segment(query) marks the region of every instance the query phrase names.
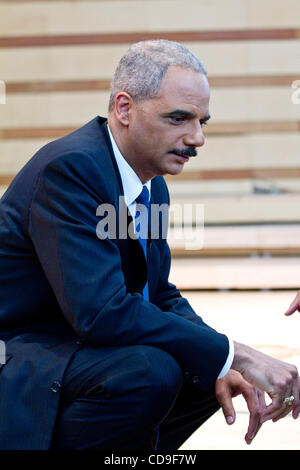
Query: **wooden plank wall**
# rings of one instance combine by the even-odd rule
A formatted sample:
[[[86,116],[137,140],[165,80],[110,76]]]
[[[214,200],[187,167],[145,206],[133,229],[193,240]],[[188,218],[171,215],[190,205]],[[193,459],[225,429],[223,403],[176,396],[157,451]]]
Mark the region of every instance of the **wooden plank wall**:
[[[6,105],[0,105],[0,190],[2,194],[14,176],[39,147],[54,138],[64,135],[99,114],[106,116],[110,81],[116,64],[130,43],[141,39],[162,37],[183,42],[202,59],[207,69],[212,91],[211,106],[211,120],[206,128],[206,144],[179,177],[168,177],[172,201],[176,203],[196,202],[204,205],[206,226],[226,226],[230,225],[291,224],[295,227],[300,221],[300,104],[293,103],[292,94],[298,93],[291,85],[300,78],[300,0],[227,0],[105,0],[1,0],[0,7],[0,79],[6,83]],[[226,231],[228,243],[223,242],[223,249],[234,249],[229,235]],[[251,230],[244,246],[251,246]],[[178,253],[182,253],[182,247],[176,245]],[[208,244],[207,253],[214,249]]]

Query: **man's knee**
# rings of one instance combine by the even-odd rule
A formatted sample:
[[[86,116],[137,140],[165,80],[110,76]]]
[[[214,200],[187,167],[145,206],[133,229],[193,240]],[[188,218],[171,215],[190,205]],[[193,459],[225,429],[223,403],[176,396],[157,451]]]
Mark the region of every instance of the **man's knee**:
[[[99,354],[97,348],[91,348],[81,351],[65,378],[62,403],[68,404],[77,399],[87,398],[93,400],[99,401],[99,406],[105,406],[109,409],[113,408],[120,415],[130,415],[134,422],[154,424],[163,419],[170,410],[175,401],[182,384],[182,370],[174,358],[168,353],[156,347],[140,345],[136,345],[103,350]]]
[[[131,346],[115,349],[108,354],[99,358],[96,349],[82,353],[69,372],[70,377],[67,383],[67,388],[57,420],[56,431],[56,440],[66,443],[64,435],[70,434],[72,442],[72,435],[77,432],[82,435],[82,428],[87,429],[86,423],[90,422],[89,430],[94,433],[93,429],[101,430],[100,435],[104,433],[107,439],[122,439],[119,437],[121,431],[132,438],[147,436],[162,422],[172,409],[182,384],[182,371],[175,359],[165,351],[151,346]],[[84,378],[85,388],[78,390],[78,380]],[[83,375],[78,370],[88,362],[89,366]],[[75,447],[82,444],[70,442]],[[77,382],[72,381],[76,373]],[[91,356],[93,360],[87,361]],[[72,386],[76,390],[72,392]]]
[[[141,405],[140,410],[144,420],[147,417],[156,421],[164,418],[168,414],[174,403],[182,385],[182,370],[174,358],[168,353],[158,348],[147,346],[137,347],[137,352],[144,364],[143,377],[144,388],[140,390]]]

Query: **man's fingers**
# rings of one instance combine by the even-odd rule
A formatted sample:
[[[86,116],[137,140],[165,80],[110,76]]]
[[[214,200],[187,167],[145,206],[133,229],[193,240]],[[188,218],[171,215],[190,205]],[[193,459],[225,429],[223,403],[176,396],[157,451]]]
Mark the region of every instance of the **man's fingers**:
[[[274,422],[281,418],[286,416],[293,408],[284,403],[284,399],[292,395],[292,389],[293,391],[292,384],[284,390],[285,391],[275,396],[269,395],[272,401],[266,408],[262,415],[261,421],[262,423],[268,420],[273,420]]]
[[[288,316],[292,314],[297,310],[300,311],[300,291],[299,291],[294,299],[285,313],[286,316]]]
[[[277,382],[273,380],[272,390],[267,391],[268,394],[272,401],[270,405],[267,406],[265,411],[262,414],[261,422],[264,422],[270,419],[275,420],[273,419],[279,420],[277,418],[286,416],[291,410],[296,409],[295,413],[297,414],[299,404],[299,391],[300,381],[297,369],[294,365],[289,364],[285,364],[285,371],[283,368],[281,377],[278,377]],[[287,407],[283,400],[291,396],[295,397],[292,406]]]
[[[296,419],[299,417],[300,409],[300,405],[299,405],[295,407],[294,406],[292,413],[293,418]]]
[[[261,391],[262,390],[257,390],[257,394],[259,402],[259,404],[261,412],[265,411],[267,406],[266,403],[265,396],[265,392]]]
[[[291,407],[288,407],[286,404],[285,406],[285,410],[282,412],[276,415],[275,416],[272,420],[274,423],[287,416],[291,411]]]
[[[299,379],[295,381],[294,382],[292,390],[292,394],[294,397],[294,399],[292,409],[292,415],[294,419],[297,419],[299,415],[300,407],[300,390],[299,392],[300,379]]]
[[[280,400],[279,404],[277,399],[273,400],[271,404],[267,406],[265,412],[262,413],[261,420],[262,423],[267,421],[276,419],[278,416],[284,414],[284,417],[287,410],[288,411],[286,406],[287,405],[283,404],[283,399],[280,399]]]
[[[284,404],[284,408],[282,412],[275,415],[272,420],[275,422],[283,418],[289,414],[292,410],[292,415],[294,419],[297,419],[299,415],[300,407],[300,403],[299,390],[298,381],[296,381],[293,386],[291,393],[291,394],[287,396],[293,396],[294,398],[292,406],[287,405],[289,404]]]
[[[288,316],[294,313],[297,308],[298,304],[298,301],[293,301],[293,302],[289,307],[285,313],[286,316]]]
[[[236,416],[235,410],[233,404],[231,394],[227,392],[229,391],[224,391],[224,393],[219,395],[220,394],[217,394],[217,398],[222,409],[226,422],[230,425],[234,423]]]
[[[295,402],[293,408],[292,415],[294,419],[297,419],[299,417],[300,411],[300,377],[298,377],[298,382],[297,380],[295,386],[293,389],[293,393],[295,397]],[[298,397],[298,401],[297,403],[297,399]]]
[[[294,398],[294,402],[295,400],[294,392],[297,397],[295,406],[291,406],[287,404],[285,404],[284,403],[282,412],[278,412],[272,419],[273,422],[279,421],[281,419],[287,416],[288,414],[299,406],[299,395],[298,391],[295,390],[293,393]],[[290,394],[289,396],[291,396]]]
[[[298,374],[297,368],[295,366],[289,365],[289,375],[288,380],[285,381],[284,386],[278,386],[278,389],[276,397],[269,396],[272,398],[272,403],[267,407],[266,411],[263,415],[262,422],[266,421],[268,419],[272,419],[274,422],[279,420],[286,416],[293,410],[293,418],[298,417],[300,409],[300,378]],[[284,403],[285,399],[293,396],[293,402],[289,405]]]
[[[257,390],[257,394],[259,406],[260,413],[259,416],[259,423],[257,427],[255,435],[257,434],[261,427],[262,426],[261,419],[260,419],[262,414],[266,409],[267,407],[265,397],[265,392],[261,391],[262,390]],[[253,439],[255,436],[252,438]]]
[[[236,415],[231,398],[228,397],[228,400],[225,404],[221,405],[224,416],[227,423],[229,425],[233,424],[235,421]]]
[[[247,444],[251,444],[252,441],[256,435],[262,425],[260,421],[261,413],[261,399],[260,394],[263,393],[255,389],[252,386],[245,390],[244,389],[243,395],[247,404],[248,409],[250,414],[249,415],[249,424],[247,432],[245,436],[245,440]]]
[[[246,434],[245,437],[245,439],[246,443],[250,445],[257,434],[262,425],[262,422],[261,424],[258,418],[258,422],[252,430],[253,424],[251,426],[250,423]]]

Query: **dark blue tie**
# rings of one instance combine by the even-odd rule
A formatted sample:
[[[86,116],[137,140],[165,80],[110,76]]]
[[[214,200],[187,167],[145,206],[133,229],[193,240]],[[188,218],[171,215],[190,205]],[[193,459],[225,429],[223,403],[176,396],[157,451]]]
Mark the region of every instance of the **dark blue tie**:
[[[137,205],[136,210],[136,218],[138,215],[143,217],[143,226],[139,226],[141,225],[139,220],[135,230],[143,249],[146,261],[147,263],[147,250],[148,228],[149,206],[149,192],[147,187],[143,185],[143,188],[136,200]],[[145,300],[149,301],[149,297],[148,282],[147,282],[143,290],[143,296]]]
[[[147,187],[143,185],[143,188],[140,194],[136,199],[137,206],[137,210],[139,213],[144,211],[145,217],[145,226],[139,227],[139,222],[136,227],[136,232],[139,236],[139,240],[143,248],[144,254],[147,262],[147,245],[148,233],[149,211],[150,204],[149,201],[149,192]],[[148,280],[143,290],[143,296],[145,300],[149,301]],[[159,436],[159,425],[156,428],[156,435],[155,450],[157,447],[158,440]],[[142,205],[139,209],[138,204]],[[136,216],[137,218],[137,211]]]

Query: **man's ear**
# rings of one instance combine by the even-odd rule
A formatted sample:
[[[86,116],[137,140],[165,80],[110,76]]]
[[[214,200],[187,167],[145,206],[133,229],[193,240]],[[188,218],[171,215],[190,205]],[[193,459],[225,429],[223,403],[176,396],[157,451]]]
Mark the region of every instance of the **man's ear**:
[[[133,102],[132,98],[131,97],[128,93],[124,92],[121,92],[116,95],[115,102],[115,115],[118,121],[124,126],[128,126],[129,124],[130,116],[130,112],[132,108]]]

